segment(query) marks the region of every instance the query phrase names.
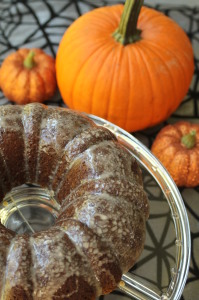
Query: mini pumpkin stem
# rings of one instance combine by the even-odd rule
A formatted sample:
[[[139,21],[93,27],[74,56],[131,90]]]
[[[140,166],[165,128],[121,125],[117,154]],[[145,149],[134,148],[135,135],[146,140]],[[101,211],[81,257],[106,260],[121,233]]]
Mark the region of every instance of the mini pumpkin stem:
[[[142,0],[126,0],[121,18],[119,25],[119,26],[113,34],[114,39],[124,45],[130,44],[135,42],[141,39],[141,30],[137,29],[137,23],[140,11],[144,1]]]
[[[34,51],[30,50],[24,61],[24,66],[29,69],[32,69],[35,65],[34,58],[35,54]]]
[[[191,130],[193,131],[189,131],[191,132],[185,135],[181,138],[181,142],[187,149],[191,149],[195,146],[196,142],[196,132],[195,130]]]

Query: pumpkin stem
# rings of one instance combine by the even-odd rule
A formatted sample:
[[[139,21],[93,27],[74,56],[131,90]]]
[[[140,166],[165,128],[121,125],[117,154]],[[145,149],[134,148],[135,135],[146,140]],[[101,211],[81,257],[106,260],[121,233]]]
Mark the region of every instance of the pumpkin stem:
[[[191,130],[193,131],[189,131],[191,132],[185,135],[181,138],[181,142],[187,149],[191,149],[195,146],[196,142],[196,132],[195,130]]]
[[[137,29],[137,23],[140,11],[144,1],[142,0],[126,0],[121,18],[119,25],[119,26],[113,34],[114,39],[118,42],[124,45],[130,44],[135,42],[141,39],[141,30]]]
[[[35,65],[34,58],[35,54],[34,51],[30,50],[24,61],[24,66],[29,69],[32,69]]]

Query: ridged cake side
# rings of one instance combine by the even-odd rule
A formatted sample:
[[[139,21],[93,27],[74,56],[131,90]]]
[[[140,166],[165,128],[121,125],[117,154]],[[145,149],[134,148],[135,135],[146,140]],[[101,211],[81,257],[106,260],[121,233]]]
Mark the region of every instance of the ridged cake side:
[[[10,247],[12,240],[15,236],[15,234],[7,229],[0,223],[0,299],[3,299],[3,293],[5,284],[6,276],[6,267],[7,257]]]
[[[3,290],[2,299],[33,299],[32,268],[31,250],[29,244],[29,236],[25,235],[18,235],[12,240],[7,256],[6,269],[5,274],[5,278]]]
[[[12,188],[16,186],[20,185],[26,181],[25,158],[25,153],[24,134],[22,120],[22,106],[15,106],[9,105],[1,107],[0,112],[0,152],[1,160],[3,160],[2,169],[0,180],[3,184],[3,188],[2,190],[4,195]]]
[[[40,127],[39,153],[37,164],[37,175],[36,182],[43,186],[50,187],[56,168],[59,163],[62,156],[65,145],[75,136],[79,133],[91,126],[92,122],[88,119],[72,111],[65,109],[66,110],[56,109],[49,107],[44,111]]]
[[[44,112],[45,112],[45,106],[41,104],[29,104],[23,107],[22,120],[24,131],[25,150],[26,168],[26,173],[27,171],[26,178],[26,182],[32,183],[36,183],[37,171],[37,163],[39,155],[40,132],[40,126]]]

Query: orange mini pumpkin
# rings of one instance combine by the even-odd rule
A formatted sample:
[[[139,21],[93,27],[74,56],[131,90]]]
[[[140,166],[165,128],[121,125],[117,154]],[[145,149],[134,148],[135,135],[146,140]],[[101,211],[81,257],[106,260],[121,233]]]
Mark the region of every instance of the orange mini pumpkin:
[[[159,133],[156,138],[153,144],[151,149],[154,154],[162,163],[168,171],[178,186],[193,187],[199,185],[199,124],[192,124],[188,122],[177,122],[176,124],[172,125],[165,126]]]
[[[125,6],[117,5],[96,9],[84,15],[75,21],[66,32],[61,40],[56,59],[56,71],[58,86],[64,101],[69,107],[100,116],[120,126],[129,131],[139,130],[156,124],[168,118],[176,109],[188,91],[194,68],[193,51],[189,39],[181,28],[173,21],[158,11],[142,6],[143,0],[126,0]]]
[[[55,93],[56,87],[55,62],[53,58],[40,49],[35,48],[31,50],[23,48],[9,55],[3,62],[0,71],[0,78],[1,88],[4,94],[8,99],[17,103],[18,104],[24,104],[32,102],[42,102],[50,98]]]

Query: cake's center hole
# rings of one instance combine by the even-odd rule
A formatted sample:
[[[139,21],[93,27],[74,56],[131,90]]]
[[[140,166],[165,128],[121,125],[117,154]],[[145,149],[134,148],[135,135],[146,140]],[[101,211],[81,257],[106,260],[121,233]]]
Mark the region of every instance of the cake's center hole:
[[[15,188],[9,193],[4,198],[0,205],[0,222],[7,228],[19,234],[31,234],[48,229],[50,227],[54,224],[59,212],[60,206],[55,200],[52,192],[48,190],[41,188],[37,186],[32,186],[25,185]]]

